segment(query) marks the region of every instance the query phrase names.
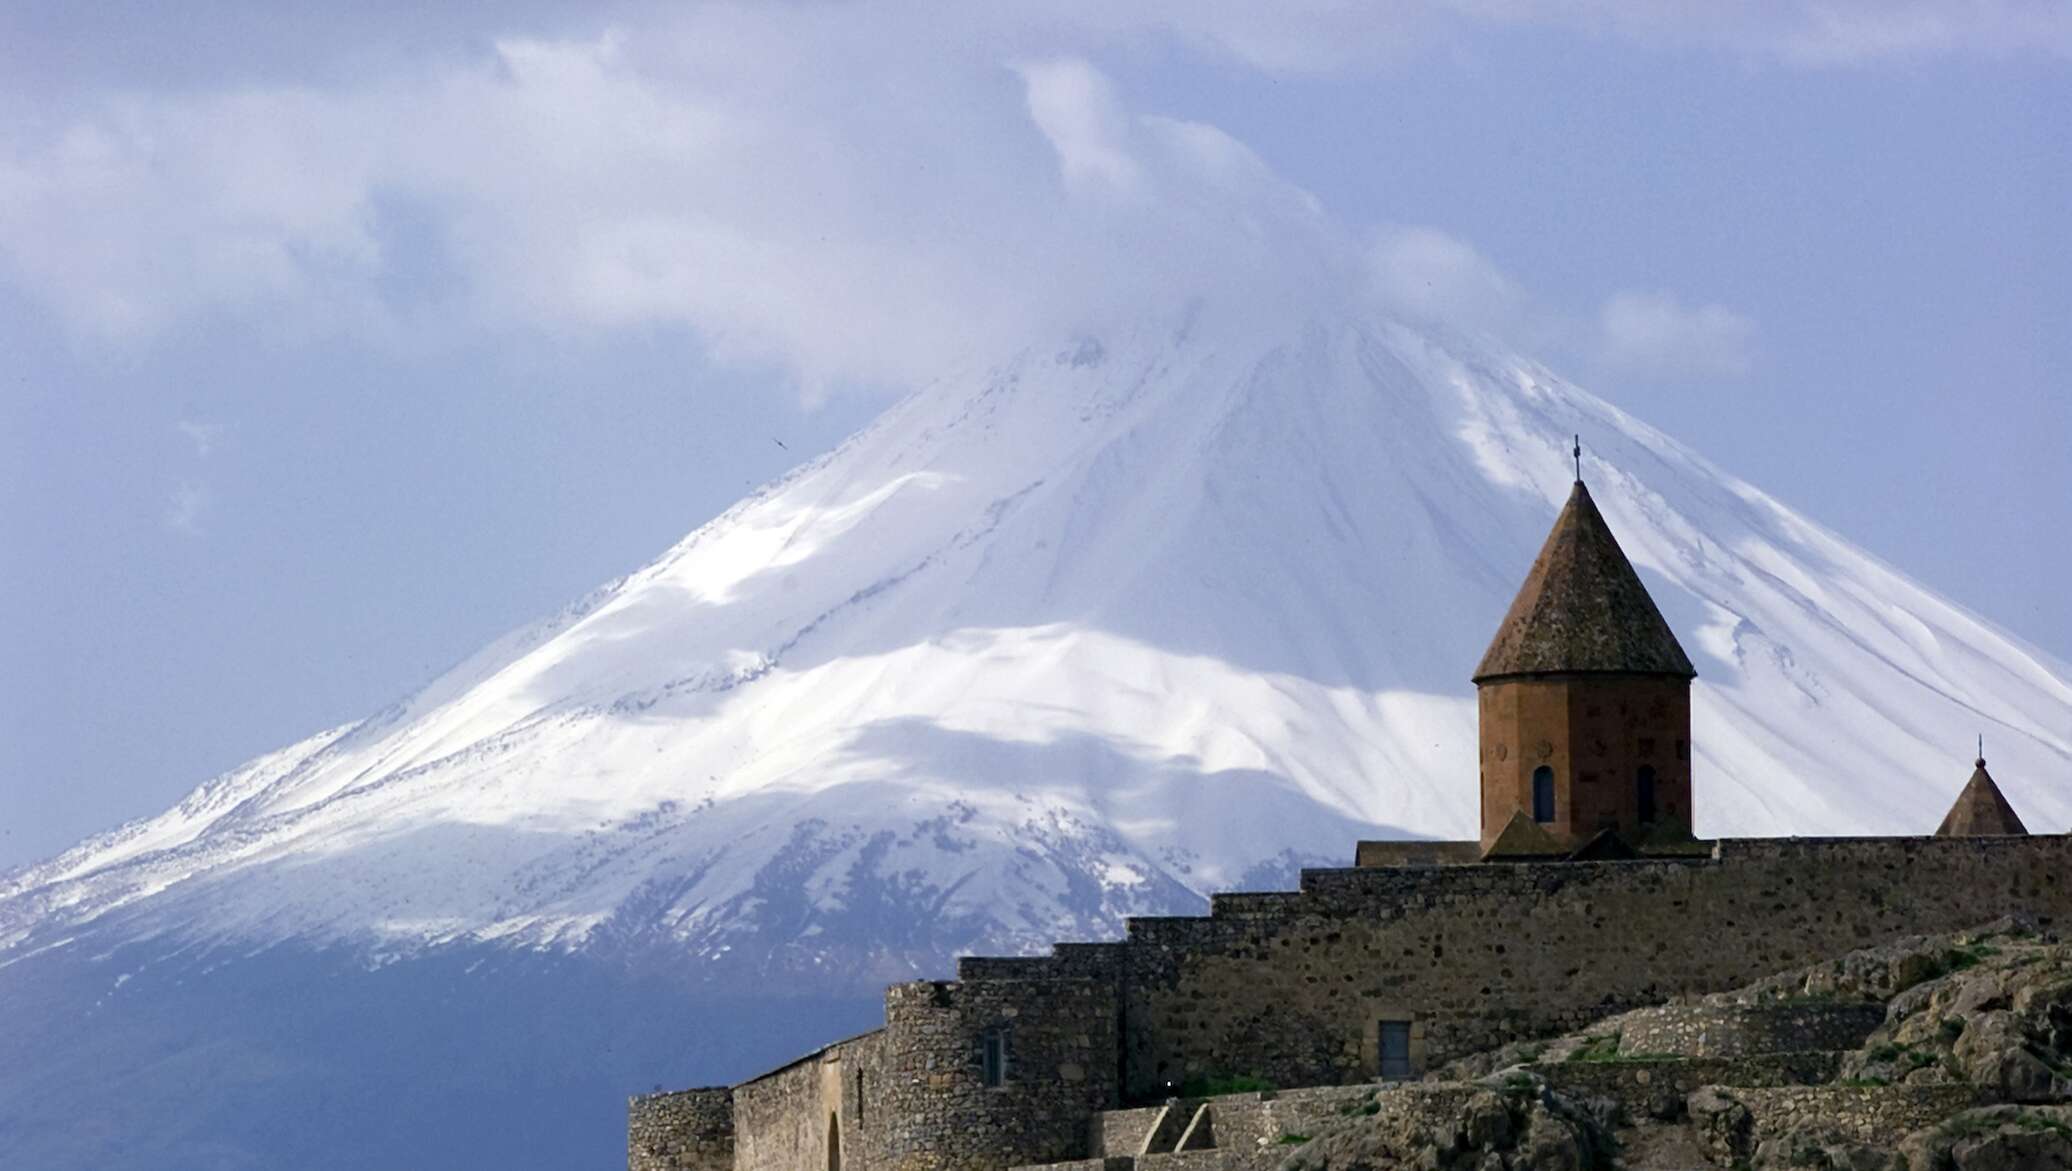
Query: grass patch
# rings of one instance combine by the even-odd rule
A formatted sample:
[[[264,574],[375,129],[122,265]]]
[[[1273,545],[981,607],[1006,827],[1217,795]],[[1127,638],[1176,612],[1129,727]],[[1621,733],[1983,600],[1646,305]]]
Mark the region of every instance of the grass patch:
[[[2072,1127],[2059,1118],[2022,1109],[2011,1117],[2012,1124],[2023,1130],[2034,1132],[2046,1132],[2066,1137],[2072,1137]]]
[[[1202,1098],[1237,1094],[1274,1091],[1277,1087],[1272,1081],[1250,1075],[1211,1075],[1189,1078],[1181,1084],[1178,1096],[1184,1098]]]
[[[1999,948],[1989,942],[1979,941],[1966,945],[1955,947],[1945,956],[1943,967],[1946,972],[1952,973],[1967,970],[1999,954]]]
[[[1277,1142],[1283,1145],[1293,1146],[1305,1144],[1310,1141],[1311,1136],[1299,1133],[1290,1132],[1281,1134]]]
[[[1614,1061],[1619,1058],[1620,1033],[1611,1033],[1589,1038],[1586,1043],[1570,1053],[1566,1060],[1573,1063]]]

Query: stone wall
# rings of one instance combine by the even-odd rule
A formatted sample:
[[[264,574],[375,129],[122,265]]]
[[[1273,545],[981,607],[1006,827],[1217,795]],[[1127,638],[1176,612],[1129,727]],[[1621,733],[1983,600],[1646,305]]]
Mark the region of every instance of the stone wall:
[[[1088,1125],[1096,1111],[1118,1104],[1118,1006],[1113,982],[1073,978],[1033,980],[991,979],[903,984],[888,991],[886,1040],[880,1092],[873,1108],[883,1115],[882,1131],[873,1135],[873,1152],[883,1157],[869,1166],[909,1171],[955,1168],[985,1169],[1078,1158],[1089,1154]],[[990,1032],[1004,1037],[1008,1072],[1003,1086],[986,1087],[982,1074],[982,1040]]]
[[[1414,1099],[1424,1087],[1394,1086],[1379,1090],[1370,1086],[1324,1087],[1266,1093],[1223,1096],[1209,1099],[1217,1146],[1237,1153],[1286,1155],[1285,1136],[1313,1137],[1323,1128],[1359,1111],[1367,1102],[1405,1091]]]
[[[1956,1084],[1918,1086],[1852,1087],[1839,1086],[1751,1088],[1710,1087],[1692,1096],[1691,1113],[1702,1121],[1697,1129],[1711,1154],[1724,1162],[1747,1158],[1764,1140],[1794,1133],[1819,1133],[1862,1144],[1896,1145],[1905,1135],[1991,1101],[1991,1092],[1984,1087]]]
[[[1095,1155],[1125,1156],[1139,1153],[1155,1127],[1167,1117],[1167,1106],[1161,1105],[1121,1110],[1106,1110],[1096,1115],[1091,1125],[1088,1150]]]
[[[735,1088],[735,1167],[740,1171],[935,1171],[949,1167],[977,1171],[1081,1157],[1089,1152],[1088,1123],[1096,1112],[1118,1101],[1118,1013],[1114,980],[1049,978],[1037,981],[998,979],[901,984],[888,989],[885,1028],[829,1048]],[[993,1032],[1002,1037],[1008,1061],[1004,1085],[986,1086],[982,1074],[982,1039]],[[1014,965],[994,963],[991,971],[1013,971]]]
[[[2072,837],[2025,838],[1781,839],[1722,841],[1711,858],[1535,865],[1477,865],[1305,871],[1299,892],[1216,895],[1208,917],[1133,918],[1121,943],[1059,945],[1050,957],[962,960],[959,982],[903,984],[888,992],[887,1028],[737,1089],[735,1107],[740,1171],[819,1169],[839,1142],[845,1168],[990,1171],[1015,1165],[1091,1157],[1090,1124],[1102,1109],[1165,1099],[1190,1078],[1254,1076],[1285,1087],[1365,1082],[1379,1072],[1378,1021],[1411,1020],[1414,1056],[1428,1066],[1514,1040],[1569,1032],[1614,1013],[1728,988],[1902,935],[1961,929],[2016,912],[2047,921],[2072,916]],[[1832,1044],[1858,1022],[1812,1010],[1740,1028],[1739,1039],[1677,1039],[1674,1044],[1703,1052],[1754,1052],[1789,1035],[1792,1047]],[[978,1037],[994,1028],[1010,1037],[1010,1085],[981,1085]],[[1658,1030],[1667,1038],[1696,1019],[1664,1016]],[[1645,1039],[1645,1025],[1633,1049],[1672,1043]]]
[[[736,1171],[849,1171],[886,1165],[874,1157],[871,1104],[881,1099],[881,1088],[876,1085],[888,1040],[882,1030],[830,1046],[769,1074],[742,1084],[734,1089]]]
[[[1722,989],[1901,935],[1960,929],[2018,911],[2052,920],[2072,910],[2072,838],[1763,839],[1721,842],[1714,858],[1600,863],[1307,871],[1299,893],[1217,895],[1209,917],[1134,919],[1114,974],[1123,989],[1127,1098],[1161,1099],[1190,1077],[1256,1075],[1283,1086],[1363,1081],[1378,1072],[1375,1021],[1408,1016],[1421,1024],[1428,1065],[1518,1039],[1571,1031],[1613,1012]]]
[[[1619,1052],[1624,1055],[1670,1054],[1697,1057],[1738,1057],[1748,1055],[1857,1049],[1885,1020],[1885,1006],[1881,1003],[1837,1001],[1803,1001],[1760,1005],[1671,1005],[1628,1013],[1621,1020]]]
[[[628,1171],[730,1171],[734,1166],[734,1128],[732,1091],[724,1086],[633,1097],[628,1104]]]
[[[1524,1068],[1556,1090],[1580,1099],[1607,1098],[1619,1101],[1629,1119],[1675,1119],[1683,1114],[1687,1097],[1701,1087],[1711,1085],[1762,1087],[1826,1084],[1836,1076],[1841,1063],[1838,1052],[1818,1052],[1731,1058],[1698,1058],[1661,1061],[1571,1061],[1529,1065]]]

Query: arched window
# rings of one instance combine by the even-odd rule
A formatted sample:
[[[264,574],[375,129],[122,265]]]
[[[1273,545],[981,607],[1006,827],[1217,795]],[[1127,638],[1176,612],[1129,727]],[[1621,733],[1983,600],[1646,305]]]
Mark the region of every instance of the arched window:
[[[1656,772],[1652,766],[1642,766],[1638,771],[1636,782],[1637,810],[1637,820],[1643,824],[1653,823],[1657,818],[1656,795]]]
[[[1542,765],[1535,769],[1532,778],[1533,802],[1533,819],[1540,823],[1552,823],[1555,819],[1554,773],[1550,766]]]
[[[840,1141],[839,1119],[837,1114],[831,1113],[828,1122],[828,1171],[841,1171],[842,1167]]]
[[[1006,1085],[1008,1073],[1008,1049],[1005,1029],[995,1028],[985,1031],[980,1040],[981,1085],[991,1089]]]

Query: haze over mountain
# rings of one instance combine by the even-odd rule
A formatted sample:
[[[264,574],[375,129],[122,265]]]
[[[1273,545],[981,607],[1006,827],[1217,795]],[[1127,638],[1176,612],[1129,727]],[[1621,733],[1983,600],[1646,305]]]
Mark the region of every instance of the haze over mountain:
[[[957,951],[1019,951],[1119,932],[1124,915],[1195,912],[1213,890],[1290,885],[1301,864],[1345,864],[1356,837],[1474,835],[1473,667],[1571,481],[1570,435],[1582,433],[1591,491],[1700,670],[1694,697],[1696,828],[1703,835],[1929,832],[1967,776],[1972,736],[1983,729],[1996,778],[2032,829],[2072,822],[2072,673],[1555,374],[1490,342],[1359,313],[1221,314],[1199,305],[1184,315],[1046,343],[922,389],[839,449],[751,496],[642,569],[495,643],[389,710],[306,739],[205,784],[172,811],[101,836],[0,883],[0,984],[48,1005],[50,1034],[25,1029],[15,1044],[38,1047],[82,1020],[125,1021],[107,1040],[123,1066],[144,1066],[137,1013],[165,1030],[233,1003],[265,1004],[224,1047],[241,1066],[279,1060],[281,1026],[319,999],[342,1037],[380,1018],[407,1034],[423,1009],[466,1091],[520,1114],[529,1091],[455,1055],[551,1053],[592,1080],[550,1090],[601,1097],[570,1154],[598,1158],[600,1120],[649,1080],[737,1079],[827,1017],[864,1026],[879,982],[945,972]],[[72,1044],[37,1083],[0,1087],[0,1119],[21,1126],[112,1052]],[[320,1124],[299,1140],[202,1130],[229,1162],[324,1158]],[[811,994],[834,998],[761,1031],[753,1007],[714,1018],[699,1005]],[[183,1109],[160,1067],[127,1128],[164,1131]],[[358,1093],[381,1111],[427,1063],[391,1054]],[[37,1132],[54,1159],[126,1147],[47,1127]],[[632,1017],[645,1025],[627,1054],[582,1056]],[[362,1076],[348,1042],[309,1086]],[[259,1101],[295,1079],[252,1075]],[[498,1148],[453,1138],[462,1161]]]

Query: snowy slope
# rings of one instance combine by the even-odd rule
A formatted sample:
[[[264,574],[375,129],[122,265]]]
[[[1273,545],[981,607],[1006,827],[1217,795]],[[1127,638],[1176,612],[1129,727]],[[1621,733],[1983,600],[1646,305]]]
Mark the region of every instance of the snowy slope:
[[[1297,327],[1193,322],[1072,340],[921,391],[832,454],[746,500],[646,567],[539,626],[507,636],[393,710],[286,748],[206,785],[178,807],[0,881],[0,963],[62,943],[81,929],[215,941],[344,942],[382,956],[458,941],[576,949],[604,940],[667,947],[753,972],[823,970],[867,981],[928,968],[957,948],[1022,949],[1115,931],[1123,914],[1191,909],[1213,889],[1286,882],[1302,862],[1346,860],[1358,835],[1473,835],[1474,711],[1468,676],[1569,486],[1568,435],[1583,433],[1592,492],[1696,663],[1697,830],[1707,835],[1928,832],[1968,775],[1971,736],[1985,731],[1995,774],[2032,829],[2062,829],[2072,817],[2072,673],[1539,366],[1479,341],[1433,338],[1387,322],[1322,318]]]

